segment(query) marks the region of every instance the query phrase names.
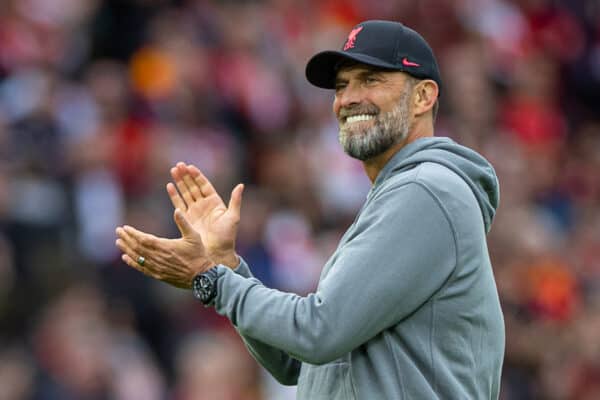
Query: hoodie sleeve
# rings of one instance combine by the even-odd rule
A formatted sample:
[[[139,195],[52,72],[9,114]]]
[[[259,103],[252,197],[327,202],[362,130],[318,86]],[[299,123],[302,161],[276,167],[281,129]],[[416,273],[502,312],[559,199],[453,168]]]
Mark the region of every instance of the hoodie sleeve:
[[[246,278],[254,278],[254,277],[246,261],[240,256],[238,256],[240,261],[238,265],[233,271],[237,274]]]
[[[456,262],[456,246],[452,227],[442,206],[426,187],[414,182],[382,191],[374,196],[358,218],[352,234],[321,281],[317,291],[304,297],[267,288],[254,279],[248,279],[219,266],[218,295],[215,301],[216,312],[229,318],[243,336],[277,348],[298,360],[312,364],[323,364],[337,359],[403,319],[418,308],[438,291],[454,270]]]
[[[260,341],[247,336],[238,330],[238,332],[242,338],[246,347],[255,359],[280,383],[286,385],[293,385],[297,384],[301,363],[284,352]],[[254,278],[248,265],[244,259],[240,256],[240,264],[232,271],[241,276],[247,278]]]

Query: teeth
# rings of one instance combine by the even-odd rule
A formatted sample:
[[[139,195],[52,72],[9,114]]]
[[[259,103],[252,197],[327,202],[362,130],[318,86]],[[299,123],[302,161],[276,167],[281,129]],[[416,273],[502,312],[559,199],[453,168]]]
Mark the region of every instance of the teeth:
[[[358,114],[360,115],[355,115],[347,117],[346,122],[348,123],[352,123],[360,121],[366,121],[371,119],[375,117],[373,115],[363,114]]]

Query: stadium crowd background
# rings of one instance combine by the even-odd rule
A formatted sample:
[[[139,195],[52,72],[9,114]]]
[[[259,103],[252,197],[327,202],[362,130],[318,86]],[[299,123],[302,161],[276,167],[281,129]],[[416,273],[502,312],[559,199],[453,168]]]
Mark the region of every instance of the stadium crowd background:
[[[370,18],[399,20],[423,33],[437,54],[445,84],[436,132],[478,150],[493,162],[501,181],[501,205],[488,242],[506,318],[507,338],[502,399],[599,400],[600,394],[600,5],[597,1],[505,0],[422,0],[418,1],[306,0],[221,1],[197,0],[2,0],[0,8],[0,399],[6,400],[269,400],[294,398],[294,390],[278,386],[250,359],[228,322],[205,309],[187,293],[156,282],[128,269],[119,259],[113,228],[124,223],[161,235],[177,236],[166,191],[169,167],[180,160],[198,165],[227,199],[235,183],[246,182],[238,248],[266,285],[305,294],[314,287],[320,269],[370,188],[360,164],[344,155],[338,144],[330,92],[311,87],[304,79],[304,63],[317,50],[340,47],[352,25]]]

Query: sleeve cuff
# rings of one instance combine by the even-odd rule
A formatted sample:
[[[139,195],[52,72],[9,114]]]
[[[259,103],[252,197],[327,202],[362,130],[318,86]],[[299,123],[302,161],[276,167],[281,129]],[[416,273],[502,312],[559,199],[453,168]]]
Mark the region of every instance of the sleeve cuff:
[[[238,255],[240,262],[237,267],[232,270],[237,274],[246,278],[252,278],[254,277],[250,270],[249,266],[248,265],[244,259],[240,256],[239,257]]]

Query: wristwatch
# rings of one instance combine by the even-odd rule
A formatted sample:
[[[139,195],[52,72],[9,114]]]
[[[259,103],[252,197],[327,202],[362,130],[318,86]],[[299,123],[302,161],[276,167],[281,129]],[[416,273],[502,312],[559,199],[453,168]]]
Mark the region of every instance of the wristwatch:
[[[218,277],[218,273],[216,265],[203,273],[198,274],[193,278],[192,285],[192,289],[194,297],[201,301],[205,306],[211,305],[211,304],[217,295],[217,287],[216,282]]]

